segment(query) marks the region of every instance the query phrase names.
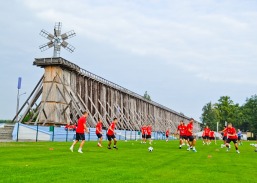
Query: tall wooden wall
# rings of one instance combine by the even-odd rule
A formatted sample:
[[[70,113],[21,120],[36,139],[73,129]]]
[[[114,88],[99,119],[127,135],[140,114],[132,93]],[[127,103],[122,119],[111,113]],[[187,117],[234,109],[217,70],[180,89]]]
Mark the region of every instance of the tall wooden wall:
[[[57,111],[53,112],[56,108],[64,109],[69,104],[62,96],[66,96],[68,91],[64,90],[64,85],[68,87],[82,99],[91,117],[90,126],[94,126],[100,117],[103,121],[106,128],[115,116],[119,119],[118,128],[123,129],[139,130],[143,124],[147,125],[151,124],[154,131],[165,131],[168,127],[174,133],[180,120],[188,121],[189,117],[183,115],[177,112],[159,104],[151,101],[148,101],[141,96],[118,85],[104,79],[78,67],[78,66],[60,57],[58,58],[50,58],[36,59],[33,65],[36,65],[45,68],[45,73],[44,84],[42,99],[48,107],[44,109],[46,113],[53,115],[47,119],[59,124],[61,119],[64,122],[68,122],[69,118],[64,116],[60,117],[61,113]],[[199,123],[195,122],[195,131],[197,131],[199,127]],[[45,120],[45,115],[41,114],[41,121]],[[50,92],[49,91],[50,85],[55,85]],[[51,97],[46,98],[48,93]],[[53,105],[57,105],[60,107],[53,107]],[[65,112],[73,109],[71,105],[70,109]],[[56,77],[56,73],[58,73],[58,77]]]

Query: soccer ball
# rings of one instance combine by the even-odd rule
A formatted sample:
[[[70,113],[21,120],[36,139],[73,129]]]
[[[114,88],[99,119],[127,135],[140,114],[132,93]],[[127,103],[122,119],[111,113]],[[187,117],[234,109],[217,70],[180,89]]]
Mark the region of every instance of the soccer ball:
[[[149,147],[148,150],[150,152],[154,151],[153,150],[153,147]]]

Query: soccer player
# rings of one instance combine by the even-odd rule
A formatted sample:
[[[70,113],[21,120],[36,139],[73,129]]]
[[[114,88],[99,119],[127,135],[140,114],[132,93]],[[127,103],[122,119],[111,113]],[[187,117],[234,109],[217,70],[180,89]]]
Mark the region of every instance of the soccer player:
[[[226,146],[227,136],[227,126],[224,126],[223,130],[221,132],[223,135],[223,142],[225,143],[221,144],[221,148],[225,147]]]
[[[186,126],[183,121],[182,119],[180,122],[180,125],[178,125],[177,130],[177,134],[181,135],[180,136],[179,147],[180,150],[184,144],[185,146],[185,141],[187,141],[186,130]]]
[[[111,146],[110,148],[112,141],[113,138],[114,144],[113,148],[115,149],[119,149],[116,147],[117,141],[117,140],[115,136],[115,128],[118,121],[117,118],[114,118],[112,123],[110,125],[107,131],[107,138],[109,142],[108,143],[108,147],[106,148],[111,149]]]
[[[70,148],[70,149],[73,153],[73,149],[76,143],[81,140],[81,141],[78,151],[79,153],[83,153],[82,150],[83,146],[85,142],[85,130],[87,134],[88,132],[89,134],[89,132],[86,126],[86,122],[88,115],[88,113],[87,112],[83,112],[83,114],[79,119],[77,124],[76,133],[76,139],[73,143]]]
[[[99,117],[98,122],[96,126],[96,134],[99,140],[97,145],[100,147],[102,147],[102,141],[103,137],[102,133],[102,129],[103,123],[102,125],[102,121]]]
[[[228,123],[227,132],[227,139],[226,143],[227,151],[231,150],[230,149],[230,144],[231,140],[233,142],[237,153],[240,153],[238,149],[237,139],[238,140],[236,129],[233,127],[232,128],[232,123]]]
[[[238,144],[241,145],[242,145],[242,140],[241,142],[242,134],[242,133],[240,129],[239,128],[237,133],[238,137]]]
[[[208,144],[210,144],[209,137],[210,130],[208,126],[206,126],[204,130],[204,144],[210,145]]]
[[[187,136],[189,143],[190,147],[186,150],[190,151],[191,148],[194,152],[197,152],[195,148],[196,142],[196,140],[193,136],[193,125],[194,119],[192,118],[190,118],[190,120],[187,126]]]
[[[215,139],[215,133],[212,129],[209,133],[209,145],[213,139],[214,141]]]
[[[151,145],[152,141],[151,137],[152,129],[151,125],[149,125],[147,126],[146,135],[146,139],[149,140],[149,144]]]
[[[169,128],[168,128],[165,133],[166,135],[166,142],[168,142],[169,138],[170,131]]]
[[[146,127],[144,124],[141,128],[142,138],[141,143],[146,143]]]

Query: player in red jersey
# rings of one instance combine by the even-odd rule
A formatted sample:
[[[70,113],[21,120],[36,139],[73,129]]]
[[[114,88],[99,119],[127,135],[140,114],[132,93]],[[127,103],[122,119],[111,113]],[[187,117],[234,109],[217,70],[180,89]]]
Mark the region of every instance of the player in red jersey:
[[[170,129],[168,128],[165,133],[166,137],[166,141],[167,143],[169,139]]]
[[[237,132],[236,130],[233,126],[232,128],[232,123],[228,123],[227,132],[227,139],[226,143],[227,151],[231,150],[230,149],[230,144],[231,140],[233,142],[237,153],[240,153],[238,149],[237,139],[238,141]]]
[[[142,138],[141,143],[146,143],[146,128],[147,128],[144,124],[141,128]]]
[[[99,140],[97,145],[100,147],[102,147],[102,141],[103,137],[102,132],[102,128],[103,124],[101,119],[99,117],[98,122],[96,126],[96,134]]]
[[[227,126],[224,126],[223,130],[221,132],[223,136],[223,142],[225,143],[221,144],[221,148],[222,148],[226,146],[227,136]]]
[[[180,150],[184,144],[185,146],[185,141],[187,141],[186,130],[186,126],[183,121],[182,119],[180,122],[180,125],[178,125],[177,130],[177,134],[181,135],[180,136],[179,147]]]
[[[88,132],[89,134],[89,132],[86,126],[86,122],[88,115],[88,113],[87,112],[83,112],[83,114],[79,119],[77,124],[76,133],[76,140],[75,140],[70,148],[70,149],[73,153],[73,149],[76,143],[80,140],[81,140],[81,141],[78,151],[79,153],[83,153],[82,150],[83,146],[85,142],[85,130],[87,134]]]
[[[209,134],[210,130],[208,126],[207,125],[204,129],[204,144],[210,145],[208,144],[210,144],[209,137],[210,139]]]
[[[209,133],[209,145],[213,139],[214,141],[215,139],[215,133],[212,129]]]
[[[118,121],[117,118],[114,118],[112,123],[110,125],[107,131],[107,138],[109,142],[108,143],[108,147],[106,148],[111,149],[111,147],[110,147],[112,142],[112,138],[114,140],[114,144],[113,148],[118,149],[116,146],[117,142],[117,140],[115,136],[115,128]]]
[[[149,144],[151,145],[152,141],[151,137],[152,129],[151,125],[148,125],[146,131],[146,139],[149,140]]]
[[[189,143],[190,147],[186,150],[190,151],[191,148],[194,152],[197,152],[195,148],[196,142],[196,140],[193,136],[193,125],[194,119],[192,118],[190,118],[190,120],[187,126],[187,136]]]

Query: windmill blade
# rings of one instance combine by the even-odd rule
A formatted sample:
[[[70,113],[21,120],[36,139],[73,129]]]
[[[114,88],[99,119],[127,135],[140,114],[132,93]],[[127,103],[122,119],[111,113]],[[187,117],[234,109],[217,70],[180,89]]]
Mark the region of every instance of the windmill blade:
[[[42,52],[52,47],[53,47],[54,43],[51,41],[47,43],[40,46],[39,47],[39,48],[41,51]]]
[[[40,33],[40,35],[50,40],[50,41],[54,39],[54,35],[51,34],[43,29],[42,29]]]
[[[75,47],[71,45],[65,41],[64,40],[61,44],[61,46],[67,50],[71,53],[75,50]]]
[[[70,38],[76,36],[76,32],[75,34],[74,30],[72,30],[70,31],[65,33],[61,35],[62,40],[65,40]]]

